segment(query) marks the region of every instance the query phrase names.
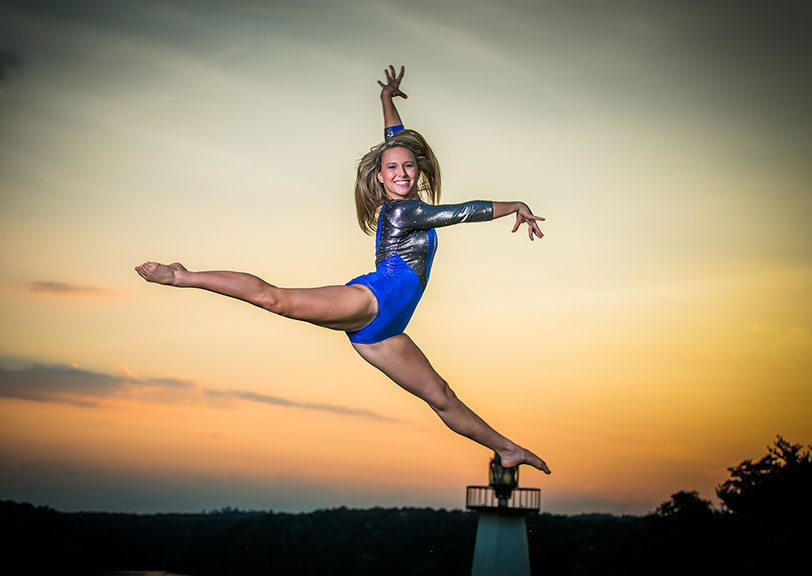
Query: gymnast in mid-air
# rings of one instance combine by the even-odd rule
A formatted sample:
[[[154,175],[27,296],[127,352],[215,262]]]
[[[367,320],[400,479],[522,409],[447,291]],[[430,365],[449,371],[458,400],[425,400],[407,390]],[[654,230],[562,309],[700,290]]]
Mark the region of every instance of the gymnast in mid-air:
[[[488,221],[516,213],[513,233],[526,223],[530,240],[543,237],[537,222],[544,219],[533,214],[524,202],[473,201],[450,205],[438,204],[441,190],[440,168],[436,157],[424,138],[416,131],[404,129],[393,99],[406,96],[400,89],[404,68],[397,73],[392,65],[385,71],[386,83],[380,81],[386,140],[369,151],[359,162],[355,186],[355,201],[359,225],[367,234],[376,233],[376,271],[351,280],[345,285],[310,288],[280,288],[250,274],[230,271],[190,271],[179,263],[166,265],[148,261],[135,269],[146,281],[170,286],[199,288],[241,300],[278,315],[346,332],[355,350],[367,361],[404,389],[428,403],[450,429],[494,451],[507,469],[526,463],[549,474],[550,470],[541,458],[498,433],[459,399],[417,346],[404,331],[426,287],[437,243],[435,228],[467,222]]]

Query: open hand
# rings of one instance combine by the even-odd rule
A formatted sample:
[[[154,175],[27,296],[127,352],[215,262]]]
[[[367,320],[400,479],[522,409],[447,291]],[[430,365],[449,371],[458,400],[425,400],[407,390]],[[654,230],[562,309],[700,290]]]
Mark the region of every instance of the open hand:
[[[382,88],[381,97],[393,98],[399,96],[405,99],[409,97],[399,89],[400,84],[405,72],[405,67],[401,65],[400,72],[396,74],[394,66],[390,65],[387,70],[385,68],[386,84],[379,80],[378,83]]]
[[[537,222],[546,220],[542,217],[534,216],[528,205],[522,204],[516,214],[516,221],[512,230],[515,233],[523,223],[527,223],[529,238],[532,242],[536,237],[542,238],[543,234],[539,228]]]

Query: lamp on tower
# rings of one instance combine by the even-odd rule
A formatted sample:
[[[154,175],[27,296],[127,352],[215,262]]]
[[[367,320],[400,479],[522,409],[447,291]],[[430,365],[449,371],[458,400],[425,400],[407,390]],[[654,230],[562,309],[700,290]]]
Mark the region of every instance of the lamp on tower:
[[[502,466],[500,457],[498,453],[494,453],[494,456],[490,463],[489,474],[489,484],[494,490],[499,502],[499,507],[506,507],[514,489],[518,484],[518,475],[519,471],[518,466],[511,468],[506,468]]]

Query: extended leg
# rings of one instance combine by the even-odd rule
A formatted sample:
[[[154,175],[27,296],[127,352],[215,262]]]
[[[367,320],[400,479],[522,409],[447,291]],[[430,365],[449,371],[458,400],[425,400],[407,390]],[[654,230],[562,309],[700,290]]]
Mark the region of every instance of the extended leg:
[[[405,333],[372,345],[352,344],[362,357],[385,374],[404,389],[427,402],[449,428],[495,451],[500,455],[503,467],[512,467],[521,464],[528,464],[550,474],[549,468],[541,459],[531,452],[515,444],[497,432],[459,400],[448,385],[433,368],[426,357]]]
[[[377,301],[366,287],[355,285],[297,289],[279,288],[251,274],[229,271],[216,271],[196,272],[190,271],[178,263],[168,265],[148,262],[135,269],[146,281],[178,287],[189,287],[203,289],[244,301],[279,315],[308,322],[336,330],[355,331],[367,325],[377,314]]]

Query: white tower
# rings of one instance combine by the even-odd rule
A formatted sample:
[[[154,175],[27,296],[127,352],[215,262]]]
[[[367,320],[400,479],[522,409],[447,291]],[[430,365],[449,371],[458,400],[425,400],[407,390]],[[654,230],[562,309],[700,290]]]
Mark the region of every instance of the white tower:
[[[489,471],[489,486],[467,486],[466,508],[477,511],[479,515],[472,571],[472,576],[531,576],[527,535],[526,515],[540,510],[540,489],[530,488],[518,488],[518,467],[510,468],[502,468],[499,454],[494,454]]]

